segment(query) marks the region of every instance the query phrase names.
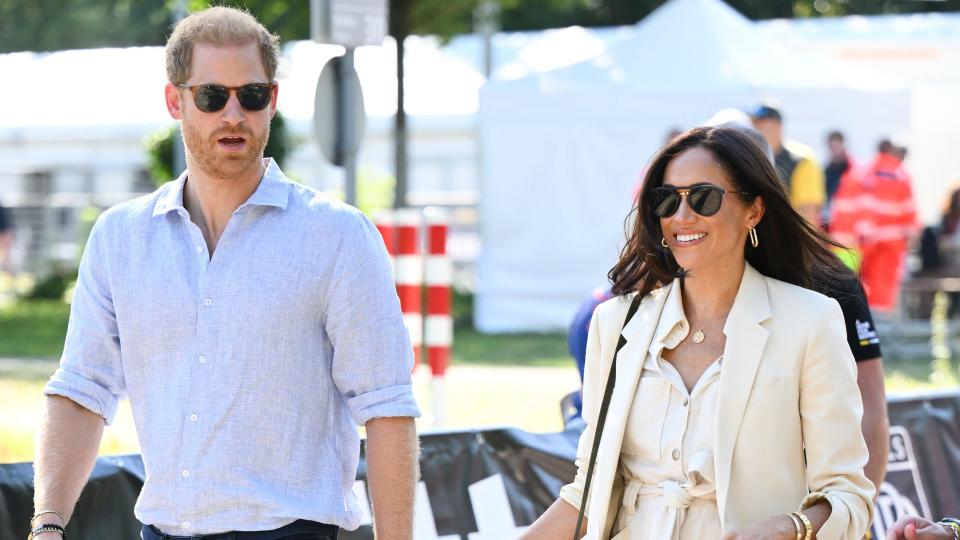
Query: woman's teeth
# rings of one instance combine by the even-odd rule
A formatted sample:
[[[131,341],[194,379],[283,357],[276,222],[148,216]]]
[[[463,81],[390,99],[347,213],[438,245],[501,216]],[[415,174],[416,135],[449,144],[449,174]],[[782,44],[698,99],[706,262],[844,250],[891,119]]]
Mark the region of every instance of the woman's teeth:
[[[697,233],[693,234],[679,234],[674,237],[680,242],[688,242],[692,241],[697,240],[706,236],[706,233]]]

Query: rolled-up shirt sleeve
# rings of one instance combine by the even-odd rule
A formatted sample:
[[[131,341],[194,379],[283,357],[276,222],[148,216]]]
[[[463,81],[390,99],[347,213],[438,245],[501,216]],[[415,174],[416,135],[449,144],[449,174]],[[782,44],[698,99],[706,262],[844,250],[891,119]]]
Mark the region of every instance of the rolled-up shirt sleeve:
[[[110,280],[105,253],[106,247],[101,217],[93,228],[80,264],[78,279],[75,288],[64,348],[59,367],[48,382],[44,390],[45,395],[61,395],[103,417],[108,425],[112,423],[121,397],[125,391],[118,329],[110,287]]]
[[[404,324],[388,258],[382,239],[373,224],[362,214],[351,215],[352,222],[345,226],[329,290],[324,324],[333,348],[332,374],[334,382],[346,401],[356,423],[361,426],[376,417],[418,417],[420,412],[412,392],[413,350]]]

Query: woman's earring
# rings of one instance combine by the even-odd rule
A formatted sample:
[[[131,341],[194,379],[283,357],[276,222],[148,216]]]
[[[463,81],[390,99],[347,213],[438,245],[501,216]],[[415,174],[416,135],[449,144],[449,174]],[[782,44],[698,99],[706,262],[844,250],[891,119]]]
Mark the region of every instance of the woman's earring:
[[[661,242],[661,246],[664,248],[669,249],[669,245],[668,245],[666,240],[665,237],[662,237]]]
[[[759,246],[759,242],[758,235],[755,228],[751,227],[749,231],[749,235],[751,244],[755,249]]]

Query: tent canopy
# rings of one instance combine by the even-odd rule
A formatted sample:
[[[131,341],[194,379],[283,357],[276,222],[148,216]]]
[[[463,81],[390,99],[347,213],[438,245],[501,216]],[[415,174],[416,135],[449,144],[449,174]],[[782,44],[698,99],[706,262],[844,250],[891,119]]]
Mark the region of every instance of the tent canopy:
[[[853,139],[873,142],[875,133],[899,134],[908,128],[908,101],[902,92],[863,92],[844,87],[818,59],[785,47],[720,0],[670,0],[636,25],[628,39],[618,40],[585,61],[512,81],[493,80],[481,90],[480,125],[482,147],[481,214],[484,246],[478,266],[479,286],[474,320],[481,332],[536,331],[564,329],[577,305],[595,286],[602,285],[624,242],[625,220],[633,203],[629,197],[647,162],[671,128],[687,128],[701,123],[723,108],[741,108],[774,96],[785,113],[788,136],[816,145],[827,130],[842,126]]]

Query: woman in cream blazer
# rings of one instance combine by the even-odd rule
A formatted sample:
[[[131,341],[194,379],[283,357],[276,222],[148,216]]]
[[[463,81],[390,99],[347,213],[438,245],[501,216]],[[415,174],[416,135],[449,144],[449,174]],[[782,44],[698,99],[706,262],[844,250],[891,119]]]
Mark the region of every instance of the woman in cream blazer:
[[[638,215],[620,261],[610,273],[616,297],[598,307],[591,322],[583,394],[583,415],[587,423],[578,448],[578,473],[551,508],[527,530],[524,539],[565,540],[574,536],[601,404],[611,365],[616,357],[616,375],[586,506],[586,521],[576,538],[628,540],[713,538],[858,539],[864,536],[871,520],[873,485],[863,474],[868,452],[859,426],[862,410],[853,358],[846,343],[843,319],[837,302],[810,289],[825,290],[849,272],[824,246],[825,239],[790,207],[785,191],[765,155],[747,136],[732,128],[696,128],[672,140],[652,161],[639,200]],[[623,325],[632,302],[640,298],[636,313]]]

